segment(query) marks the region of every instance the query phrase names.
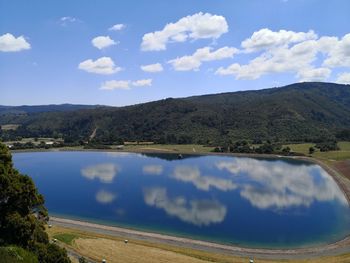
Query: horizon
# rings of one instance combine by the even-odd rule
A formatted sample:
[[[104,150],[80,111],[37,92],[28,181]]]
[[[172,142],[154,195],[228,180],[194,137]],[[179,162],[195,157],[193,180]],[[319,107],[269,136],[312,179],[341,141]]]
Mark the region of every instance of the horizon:
[[[79,106],[77,105],[88,106],[92,106],[113,107],[125,107],[154,102],[169,99],[183,99],[187,98],[204,96],[217,95],[229,93],[248,92],[256,91],[260,91],[272,89],[278,89],[283,88],[294,85],[306,83],[320,83],[329,84],[342,85],[349,86],[350,84],[345,84],[333,82],[309,81],[311,82],[297,82],[291,83],[281,86],[277,86],[259,89],[253,90],[255,89],[239,90],[233,91],[229,91],[214,93],[196,94],[189,96],[183,97],[185,96],[161,98],[154,100],[141,102],[132,104],[128,104],[120,106],[111,105],[105,104],[84,104],[74,103],[64,102],[60,103],[42,104],[30,104],[10,105],[0,104],[0,106],[5,107],[24,107],[29,106],[27,107],[38,106],[53,106],[68,105],[72,105]]]
[[[183,6],[158,0],[116,3],[112,1],[97,3],[77,1],[73,3],[48,3],[37,0],[29,3],[17,0],[11,2],[0,0],[0,66],[0,80],[2,93],[0,105],[10,106],[64,104],[102,105],[121,107],[171,98],[181,98],[194,96],[280,87],[303,81],[314,81],[350,84],[350,32],[346,26],[350,21],[347,11],[350,7],[350,3],[344,0],[333,3],[322,1],[284,0],[256,1],[228,1],[214,2],[207,0],[199,2],[189,1]],[[151,9],[162,16],[150,17],[146,11]],[[94,17],[104,16],[102,20]]]
[[[197,94],[185,97],[169,97],[161,99],[154,100],[141,102],[140,103],[130,104],[119,106],[110,105],[104,104],[76,104],[67,102],[47,104],[28,104],[14,105],[10,105],[0,104],[1,107],[24,107],[29,106],[27,107],[44,106],[56,106],[67,105],[80,106],[78,105],[85,106],[91,106],[112,107],[123,107],[134,106],[136,105],[150,103],[163,100],[170,99],[184,99],[194,97],[207,96],[224,94],[228,93],[249,92],[256,91],[260,91],[272,89],[278,89],[283,88],[294,85],[306,83],[317,83],[330,84],[341,85],[350,86],[350,84],[344,84],[332,82],[318,82],[312,81],[314,82],[298,82],[287,84],[283,86],[278,86],[260,89],[254,90],[244,90],[230,91],[215,93]]]

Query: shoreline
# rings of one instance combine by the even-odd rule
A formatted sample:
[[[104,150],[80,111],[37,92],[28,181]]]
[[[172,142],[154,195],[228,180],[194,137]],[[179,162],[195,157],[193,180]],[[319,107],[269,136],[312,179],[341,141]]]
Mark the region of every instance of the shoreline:
[[[265,258],[276,259],[306,258],[333,255],[337,255],[343,253],[350,253],[350,234],[338,241],[328,244],[297,248],[287,249],[252,248],[233,245],[228,245],[206,241],[168,235],[119,227],[104,225],[77,220],[67,219],[59,217],[50,217],[50,222],[63,226],[112,235],[121,236],[161,243],[165,243],[185,247],[214,252],[224,253],[232,255],[245,256],[256,256]],[[118,152],[123,153],[127,152],[134,153],[166,153],[181,154],[204,155],[233,156],[231,157],[274,158],[300,160],[319,165],[333,178],[344,195],[350,206],[350,181],[334,169],[322,161],[311,157],[303,156],[288,156],[257,154],[214,153],[216,152],[201,153],[181,151],[156,150],[152,149],[152,151],[146,150],[131,151],[108,149],[52,149],[35,151],[28,149],[24,150],[11,151],[15,153],[26,152],[56,152],[60,151],[65,152],[69,151],[96,152]]]
[[[160,243],[194,249],[200,250],[208,252],[219,253],[238,256],[252,256],[260,258],[273,259],[306,259],[311,257],[330,256],[346,253],[350,253],[350,238],[349,236],[344,239],[333,243],[312,247],[285,249],[276,249],[256,248],[242,247],[234,245],[228,245],[206,241],[193,239],[185,237],[180,237],[163,234],[137,230],[114,226],[105,225],[78,220],[75,220],[58,217],[50,217],[49,223],[55,225],[73,229],[96,233],[109,236],[115,236],[130,239],[141,240],[156,243]]]

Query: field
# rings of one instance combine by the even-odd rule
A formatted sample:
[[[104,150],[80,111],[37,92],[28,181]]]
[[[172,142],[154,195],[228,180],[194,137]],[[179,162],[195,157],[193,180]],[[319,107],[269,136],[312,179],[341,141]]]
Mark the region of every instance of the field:
[[[306,155],[309,155],[309,148],[313,146],[316,150],[314,154],[312,154],[312,157],[328,162],[336,161],[340,161],[348,159],[350,159],[350,142],[338,142],[338,147],[339,145],[340,150],[337,151],[321,152],[315,148],[315,144],[309,143],[298,144],[294,144],[284,145],[290,147],[292,151],[299,153],[302,153]]]
[[[174,262],[193,263],[216,262],[230,263],[236,262],[238,263],[249,262],[249,258],[214,253],[188,248],[184,248],[171,245],[138,240],[130,240],[126,245],[123,238],[83,231],[57,226],[47,229],[51,239],[56,238],[59,244],[67,248],[68,250],[73,251],[87,258],[101,262],[102,258],[112,263],[117,262]],[[279,262],[294,263],[303,263],[307,262],[316,263],[341,263],[350,262],[350,254],[316,258],[305,260],[292,259],[288,260],[261,259],[257,258],[253,259],[255,263]]]
[[[1,125],[1,130],[7,131],[8,130],[15,130],[20,126],[16,124],[4,124],[6,125]]]

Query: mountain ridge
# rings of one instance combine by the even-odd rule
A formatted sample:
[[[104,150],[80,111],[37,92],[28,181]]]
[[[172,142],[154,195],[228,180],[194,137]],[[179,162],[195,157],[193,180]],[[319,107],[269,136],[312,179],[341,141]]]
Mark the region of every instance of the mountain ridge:
[[[8,114],[0,118],[0,125],[11,123],[21,125],[16,131],[2,132],[1,138],[16,136],[31,137],[42,136],[50,137],[54,136],[62,137],[69,141],[75,142],[88,139],[92,132],[97,128],[94,140],[100,143],[109,143],[132,140],[137,141],[152,141],[162,143],[203,143],[245,139],[250,140],[301,141],[315,141],[322,137],[333,138],[339,130],[350,129],[350,85],[317,82],[294,83],[286,86],[267,89],[202,95],[183,98],[169,98],[161,100],[122,107],[103,106],[91,109],[85,108],[72,111],[54,112],[41,112],[20,116]]]

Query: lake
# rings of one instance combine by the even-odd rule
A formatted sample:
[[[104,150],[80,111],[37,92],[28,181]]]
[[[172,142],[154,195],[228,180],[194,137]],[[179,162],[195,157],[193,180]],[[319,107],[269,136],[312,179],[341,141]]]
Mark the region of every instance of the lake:
[[[176,154],[144,154],[116,152],[30,152],[13,154],[14,165],[19,171],[32,177],[40,191],[45,197],[47,207],[51,215],[99,223],[216,242],[250,247],[287,248],[317,245],[340,240],[350,233],[350,209],[345,197],[333,179],[320,166],[307,162],[282,158],[270,159],[209,155],[185,155],[180,160]]]

